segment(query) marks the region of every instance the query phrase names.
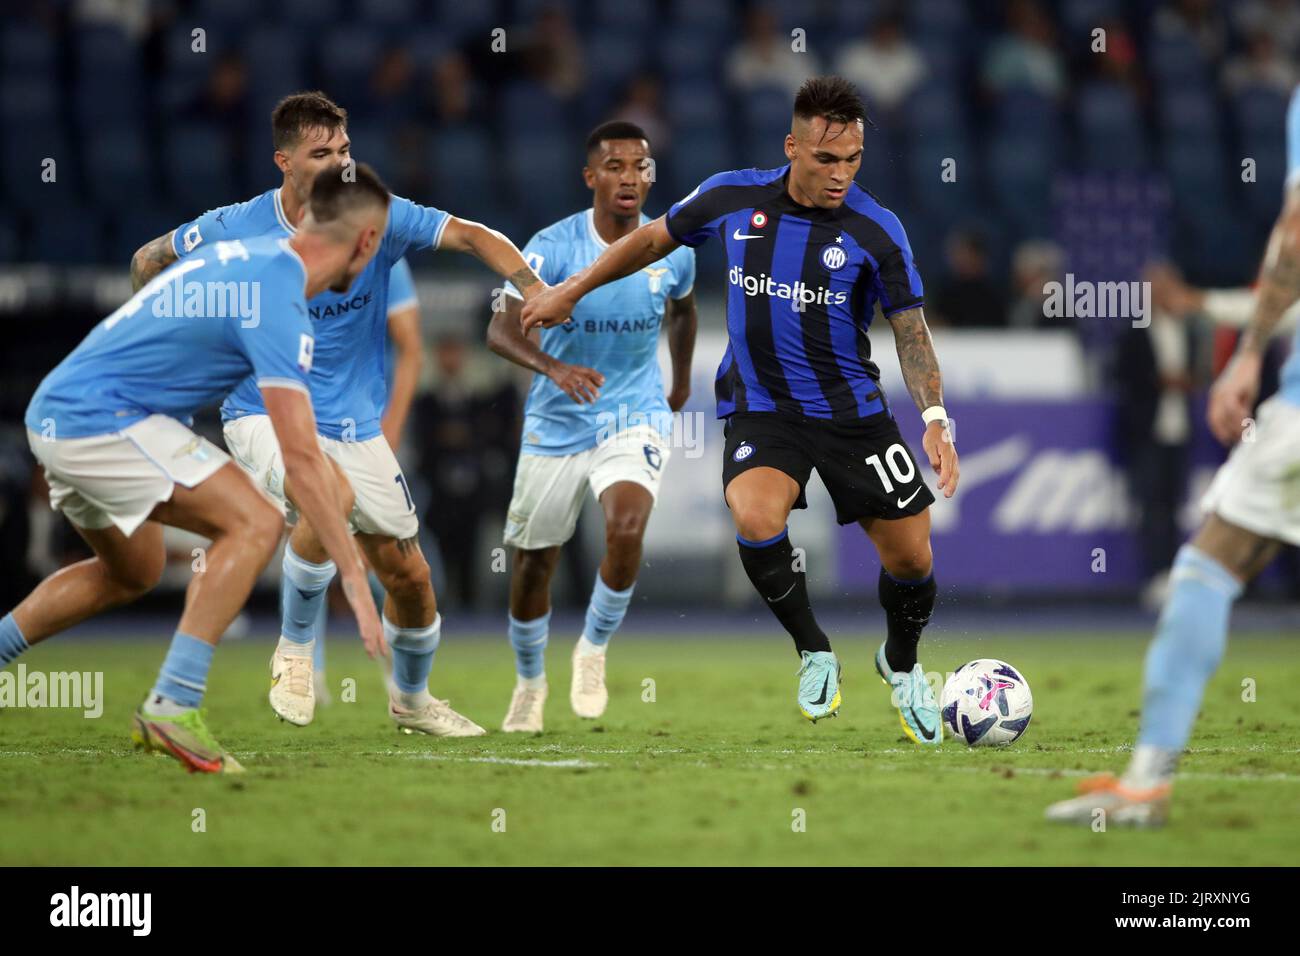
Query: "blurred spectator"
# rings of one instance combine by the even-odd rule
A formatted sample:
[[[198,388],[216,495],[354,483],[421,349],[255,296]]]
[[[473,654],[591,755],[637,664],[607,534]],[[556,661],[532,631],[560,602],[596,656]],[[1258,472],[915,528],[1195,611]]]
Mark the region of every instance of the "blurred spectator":
[[[534,25],[528,32],[523,47],[523,55],[526,72],[552,95],[561,100],[570,99],[581,91],[585,76],[582,46],[566,11],[560,6],[542,8]]]
[[[423,521],[437,540],[450,592],[458,606],[469,607],[476,603],[478,575],[489,568],[489,550],[480,550],[479,539],[483,518],[503,516],[508,502],[519,438],[519,399],[512,384],[486,386],[469,373],[470,352],[463,337],[445,333],[434,342],[434,386],[414,402],[410,433],[419,458],[418,469],[432,496]]]
[[[204,86],[195,98],[181,113],[184,119],[211,123],[221,127],[229,135],[239,138],[239,142],[232,142],[232,147],[242,148],[242,136],[248,125],[250,105],[248,90],[248,69],[243,59],[238,53],[224,53],[217,58]]]
[[[645,131],[653,151],[661,155],[668,151],[671,140],[671,125],[662,104],[662,87],[658,78],[652,74],[639,74],[630,83],[621,101],[611,113],[611,117],[633,123]]]
[[[986,88],[998,94],[1016,91],[1031,92],[1053,99],[1059,98],[1065,92],[1066,72],[1062,58],[1055,46],[1055,31],[1051,21],[1039,5],[1031,0],[1014,0],[1008,5],[1007,18],[1008,33],[993,42],[984,59],[981,70],[981,77]]]
[[[367,122],[403,122],[411,119],[415,111],[415,65],[409,52],[403,46],[392,46],[383,52],[371,73],[369,83],[369,98],[370,108],[365,118]]]
[[[936,323],[959,328],[1005,326],[1008,319],[1006,298],[1001,285],[993,280],[990,274],[989,259],[984,237],[975,231],[959,230],[949,236],[945,249],[949,274],[940,284],[936,295],[927,298],[928,312],[935,316]]]
[[[1158,38],[1168,42],[1189,41],[1198,47],[1203,58],[1208,62],[1216,62],[1222,57],[1225,41],[1225,28],[1212,0],[1172,0],[1157,11],[1153,21],[1154,31]]]
[[[150,22],[151,0],[77,0],[73,5],[73,19],[84,25],[115,25],[135,40],[143,39]]]
[[[1246,51],[1231,58],[1224,68],[1224,84],[1231,93],[1238,93],[1253,89],[1270,89],[1282,95],[1290,95],[1300,77],[1294,64],[1279,48],[1273,34],[1266,28],[1259,28],[1248,37]]]
[[[739,92],[751,92],[761,89],[778,89],[794,93],[807,77],[819,74],[818,60],[811,52],[796,53],[792,47],[792,38],[779,30],[775,14],[763,7],[754,7],[746,13],[744,29],[745,38],[733,48],[727,58],[725,72],[728,85]]]
[[[1273,38],[1283,54],[1293,57],[1300,56],[1300,5],[1293,0],[1239,0],[1230,5],[1229,12],[1238,31],[1246,38],[1265,31]]]
[[[1012,255],[1012,284],[1014,300],[1009,312],[1009,326],[1021,329],[1044,328],[1073,328],[1073,319],[1067,316],[1046,316],[1043,304],[1047,296],[1046,286],[1049,282],[1062,281],[1064,269],[1064,252],[1057,244],[1049,240],[1030,240],[1020,244]]]
[[[891,14],[877,19],[868,30],[866,38],[852,43],[843,48],[837,60],[835,71],[856,84],[866,98],[869,109],[887,113],[895,111],[926,76],[929,70],[918,50],[904,37],[901,18]]]
[[[462,53],[454,51],[441,57],[433,64],[426,90],[426,97],[430,111],[438,122],[445,126],[456,126],[472,121],[476,95],[473,85],[470,64]]]
[[[1182,537],[1177,518],[1186,496],[1190,446],[1193,434],[1191,398],[1195,389],[1205,384],[1206,357],[1205,338],[1182,311],[1183,299],[1174,297],[1182,280],[1173,267],[1159,262],[1147,268],[1144,278],[1151,283],[1151,320],[1147,328],[1128,326],[1118,340],[1115,373],[1118,444],[1138,513],[1140,545],[1147,584],[1143,603],[1159,607],[1167,581],[1167,573]]]

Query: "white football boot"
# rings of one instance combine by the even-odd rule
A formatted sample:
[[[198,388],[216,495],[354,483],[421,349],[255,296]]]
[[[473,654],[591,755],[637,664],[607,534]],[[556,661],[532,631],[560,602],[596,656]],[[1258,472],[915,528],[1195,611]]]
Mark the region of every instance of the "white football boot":
[[[301,645],[302,651],[298,652],[298,646],[291,647],[288,651],[281,645],[277,646],[271,661],[271,686],[268,699],[273,710],[280,719],[296,726],[306,726],[313,721],[316,701],[313,676],[312,646]]]
[[[572,657],[572,678],[570,700],[574,713],[581,718],[593,719],[598,718],[604,713],[608,702],[608,693],[605,681],[605,653],[589,654],[581,654],[579,645],[575,645]]]
[[[452,709],[447,701],[430,696],[422,706],[412,709],[404,708],[394,693],[389,694],[389,714],[400,732],[408,734],[420,733],[440,737],[473,737],[486,735],[485,729]]]
[[[548,692],[548,686],[544,678],[534,686],[521,679],[516,683],[508,711],[502,725],[503,732],[539,733],[543,731],[543,711]]]

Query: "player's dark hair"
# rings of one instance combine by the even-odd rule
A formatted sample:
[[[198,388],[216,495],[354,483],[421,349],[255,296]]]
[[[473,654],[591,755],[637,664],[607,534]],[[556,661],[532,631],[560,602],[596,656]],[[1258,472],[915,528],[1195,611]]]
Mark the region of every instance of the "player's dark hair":
[[[806,121],[820,116],[831,123],[847,124],[861,120],[865,125],[871,125],[863,99],[854,85],[844,78],[837,76],[811,77],[803,83],[796,95],[793,108],[793,115]]]
[[[636,140],[645,140],[649,145],[649,140],[642,128],[631,122],[619,120],[613,120],[601,124],[591,131],[586,142],[585,152],[589,157],[604,141],[629,139]]]
[[[320,129],[332,133],[347,126],[347,111],[333,102],[330,98],[320,91],[294,93],[280,100],[274,108],[271,117],[274,148],[281,151],[286,151],[294,147],[309,130]]]
[[[321,171],[313,181],[308,203],[312,217],[318,224],[328,224],[353,211],[372,205],[387,211],[390,200],[390,191],[375,171],[367,163],[349,163],[333,165]]]

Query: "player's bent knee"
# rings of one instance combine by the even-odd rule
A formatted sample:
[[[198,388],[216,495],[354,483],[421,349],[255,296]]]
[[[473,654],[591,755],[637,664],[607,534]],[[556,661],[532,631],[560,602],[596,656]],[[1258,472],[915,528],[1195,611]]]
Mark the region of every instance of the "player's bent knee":
[[[115,602],[124,602],[133,600],[149,592],[161,581],[166,565],[165,551],[160,550],[148,555],[134,555],[129,563],[108,568],[108,577],[115,590],[114,598]]]
[[[631,553],[640,550],[646,525],[646,520],[638,515],[614,520],[607,525],[605,537],[607,551],[613,554]]]

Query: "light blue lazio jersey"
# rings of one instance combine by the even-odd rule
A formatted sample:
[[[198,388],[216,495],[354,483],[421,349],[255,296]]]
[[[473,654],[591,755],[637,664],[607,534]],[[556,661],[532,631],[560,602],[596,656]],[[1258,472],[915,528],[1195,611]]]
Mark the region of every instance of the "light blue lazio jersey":
[[[165,414],[188,424],[195,411],[219,401],[242,382],[307,390],[315,345],[304,292],[307,270],[286,239],[268,236],[214,243],[169,267],[97,326],[41,383],[28,407],[24,421],[29,429],[59,440],[115,433],[153,414]]]
[[[396,311],[409,308],[418,308],[418,301],[411,269],[404,257],[391,268],[389,282],[387,315],[391,316]],[[385,397],[390,397],[392,391],[395,349],[391,340],[386,340],[385,353],[386,358],[385,371]]]
[[[1286,186],[1288,191],[1300,189],[1300,85],[1294,92],[1289,106],[1286,125],[1287,131],[1287,171]],[[1279,390],[1280,395],[1287,401],[1300,406],[1300,328],[1297,329],[1292,341],[1291,353],[1281,372]]]
[[[591,291],[579,301],[567,323],[541,331],[541,349],[561,362],[594,368],[606,377],[595,404],[577,404],[546,376],[536,374],[526,400],[522,449],[526,454],[569,455],[588,449],[618,431],[641,424],[654,426],[666,437],[671,431],[671,420],[657,357],[658,338],[667,300],[683,298],[692,291],[695,277],[694,250],[683,246],[640,271]],[[537,233],[523,250],[527,261],[545,282],[553,286],[587,266],[608,247],[595,230],[591,209],[567,217]]]
[[[450,216],[445,212],[394,196],[391,200],[387,230],[376,255],[345,293],[325,291],[309,300],[308,309],[316,340],[315,362],[310,383],[318,433],[334,439],[364,441],[381,435],[380,422],[386,402],[387,328],[390,271],[410,248],[437,247]],[[278,187],[250,200],[212,210],[177,228],[172,239],[178,256],[192,255],[210,241],[267,234],[287,237],[297,231],[286,219]],[[266,414],[256,383],[251,380],[237,387],[223,404],[220,412],[226,421],[252,414]]]

